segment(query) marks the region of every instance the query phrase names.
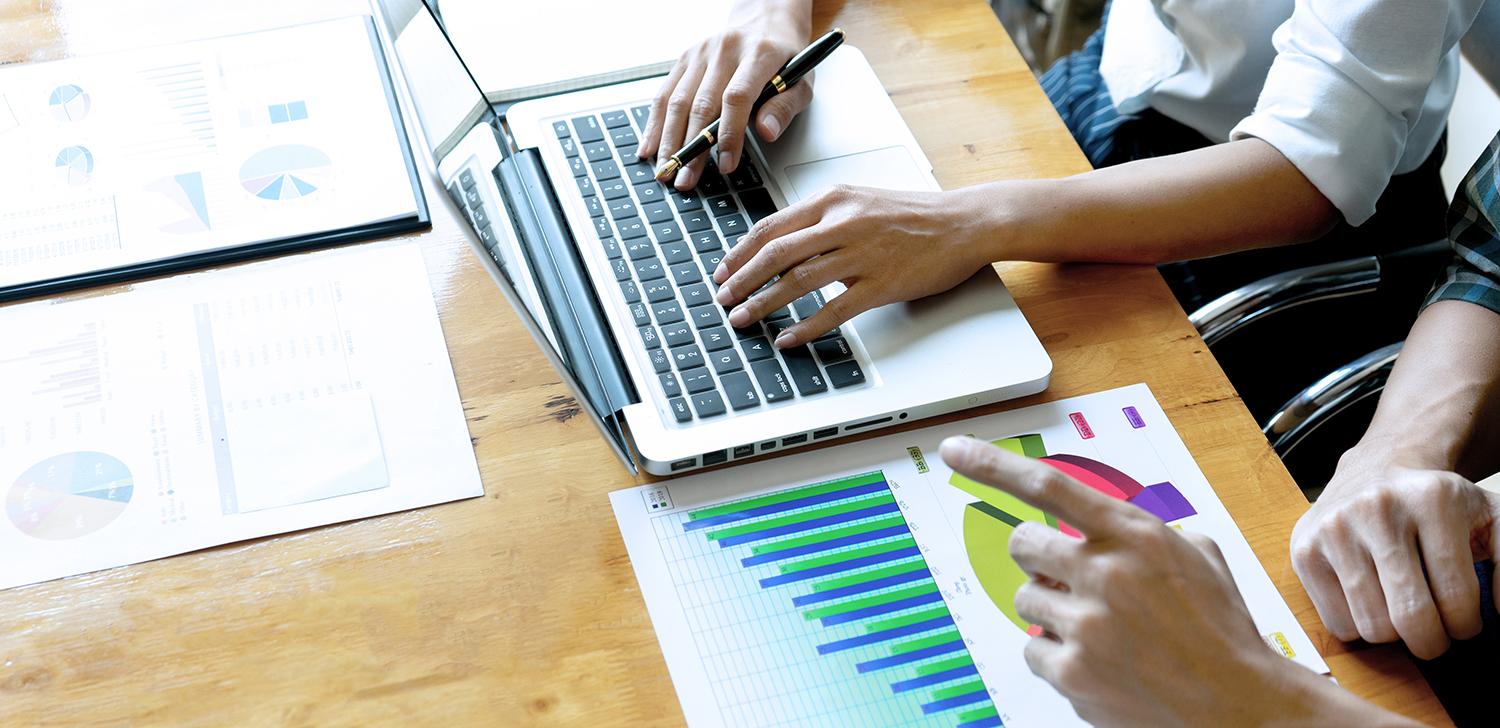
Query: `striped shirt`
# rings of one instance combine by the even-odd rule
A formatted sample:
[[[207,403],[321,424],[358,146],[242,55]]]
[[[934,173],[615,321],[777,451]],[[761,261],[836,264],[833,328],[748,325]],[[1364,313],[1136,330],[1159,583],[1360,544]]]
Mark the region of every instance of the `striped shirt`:
[[[1500,219],[1500,176],[1496,173],[1500,162],[1500,135],[1497,135],[1467,174],[1456,193],[1448,213],[1449,239],[1455,253],[1455,260],[1448,270],[1446,280],[1437,286],[1427,300],[1429,304],[1441,300],[1460,300],[1476,304],[1500,314],[1500,233],[1496,232]]]

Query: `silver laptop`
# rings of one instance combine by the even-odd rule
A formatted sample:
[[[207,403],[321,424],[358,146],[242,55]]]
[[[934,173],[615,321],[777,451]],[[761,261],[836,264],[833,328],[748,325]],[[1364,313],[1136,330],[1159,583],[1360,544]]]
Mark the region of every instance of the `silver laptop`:
[[[771,344],[780,330],[810,315],[843,290],[837,284],[810,294],[744,330],[728,327],[710,275],[757,220],[837,183],[919,190],[939,190],[926,158],[862,54],[846,44],[819,67],[816,100],[774,145],[750,140],[741,167],[725,176],[709,167],[694,193],[684,194],[659,184],[635,152],[659,78],[646,78],[491,107],[430,11],[426,8],[396,32],[396,51],[445,187],[474,227],[482,259],[632,472],[634,456],[652,474],[671,474],[731,462],[1042,391],[1047,385],[1052,363],[998,277],[988,268],[946,294],[866,312],[808,346],[778,351]]]

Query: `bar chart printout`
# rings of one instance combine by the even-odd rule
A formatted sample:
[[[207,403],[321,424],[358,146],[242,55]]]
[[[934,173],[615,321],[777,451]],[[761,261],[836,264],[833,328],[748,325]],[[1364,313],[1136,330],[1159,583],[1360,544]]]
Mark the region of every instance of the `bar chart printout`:
[[[1000,726],[1001,718],[882,472],[876,471],[658,516],[652,520],[674,586],[725,725]]]

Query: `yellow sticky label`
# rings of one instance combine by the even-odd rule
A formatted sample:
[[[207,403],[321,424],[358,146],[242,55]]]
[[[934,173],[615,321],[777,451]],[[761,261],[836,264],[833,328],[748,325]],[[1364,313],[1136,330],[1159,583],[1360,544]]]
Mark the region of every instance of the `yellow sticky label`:
[[[914,464],[919,474],[924,474],[929,472],[929,468],[925,461],[922,451],[917,446],[911,446],[907,448],[908,453]]]
[[[1283,633],[1278,631],[1262,636],[1267,644],[1287,658],[1295,658],[1296,654],[1289,642],[1285,637]]]

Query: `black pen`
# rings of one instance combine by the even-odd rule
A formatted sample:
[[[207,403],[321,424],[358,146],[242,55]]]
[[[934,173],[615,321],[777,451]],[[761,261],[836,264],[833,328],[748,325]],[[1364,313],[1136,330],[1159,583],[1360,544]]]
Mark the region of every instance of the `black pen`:
[[[845,41],[842,29],[834,28],[791,58],[765,86],[752,106],[750,116],[751,120],[766,101],[787,90],[799,81]],[[677,173],[681,168],[709,150],[716,140],[721,119],[716,119],[691,141],[661,164],[655,174],[657,181],[665,181]]]

